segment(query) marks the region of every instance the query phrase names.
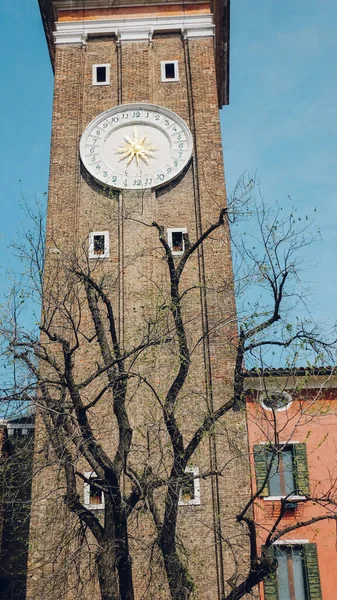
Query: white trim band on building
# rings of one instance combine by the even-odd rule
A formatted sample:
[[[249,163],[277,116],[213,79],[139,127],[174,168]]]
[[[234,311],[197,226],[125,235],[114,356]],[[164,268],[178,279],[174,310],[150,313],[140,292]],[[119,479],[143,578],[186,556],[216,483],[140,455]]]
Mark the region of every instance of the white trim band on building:
[[[186,38],[214,37],[214,28],[212,15],[208,14],[206,15],[189,15],[157,17],[144,17],[125,19],[107,19],[101,20],[63,21],[56,23],[56,29],[54,36],[56,45],[64,45],[85,44],[88,37],[93,36],[115,35],[120,41],[129,42],[145,42],[152,39],[153,33],[158,32],[175,31],[182,32]]]
[[[133,7],[151,7],[151,5],[157,5],[159,4],[158,0],[58,0],[54,0],[54,5],[57,10],[79,10],[83,11],[85,1],[85,10],[95,9]],[[184,5],[187,0],[165,0],[165,5]],[[193,0],[193,4],[203,4],[206,0]]]

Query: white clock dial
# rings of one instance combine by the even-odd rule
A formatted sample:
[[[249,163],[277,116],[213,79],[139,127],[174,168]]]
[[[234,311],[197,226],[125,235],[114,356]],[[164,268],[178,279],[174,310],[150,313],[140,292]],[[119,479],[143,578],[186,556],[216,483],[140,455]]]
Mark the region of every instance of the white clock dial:
[[[185,122],[173,112],[162,107],[144,103],[136,103],[117,106],[98,115],[86,128],[81,138],[80,147],[80,155],[83,164],[90,174],[100,183],[115,189],[135,189],[156,188],[166,184],[177,176],[184,168],[190,160],[193,146],[191,133]]]

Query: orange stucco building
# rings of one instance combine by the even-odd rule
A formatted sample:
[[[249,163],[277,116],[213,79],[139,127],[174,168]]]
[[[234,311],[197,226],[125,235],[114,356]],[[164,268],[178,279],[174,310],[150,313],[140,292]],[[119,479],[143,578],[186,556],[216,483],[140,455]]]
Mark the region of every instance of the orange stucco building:
[[[336,520],[336,508],[334,504],[337,484],[337,379],[330,370],[317,370],[309,375],[302,369],[294,376],[281,369],[264,374],[264,378],[256,372],[249,372],[246,377],[248,430],[252,473],[252,493],[257,495],[254,505],[254,516],[257,526],[257,542],[259,550],[270,536],[274,539],[273,550],[278,560],[278,568],[275,578],[260,586],[260,600],[291,600],[314,599],[335,600],[337,575]]]

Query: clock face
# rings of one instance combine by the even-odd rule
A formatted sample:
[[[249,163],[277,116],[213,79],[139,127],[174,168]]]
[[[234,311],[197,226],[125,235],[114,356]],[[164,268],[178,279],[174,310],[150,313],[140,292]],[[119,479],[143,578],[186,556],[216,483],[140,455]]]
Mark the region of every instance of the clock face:
[[[119,105],[102,113],[89,124],[83,133],[80,144],[80,154],[82,162],[89,173],[100,183],[115,189],[135,189],[156,188],[166,184],[177,176],[184,168],[191,158],[193,145],[191,133],[185,122],[172,111],[158,106],[144,103]]]

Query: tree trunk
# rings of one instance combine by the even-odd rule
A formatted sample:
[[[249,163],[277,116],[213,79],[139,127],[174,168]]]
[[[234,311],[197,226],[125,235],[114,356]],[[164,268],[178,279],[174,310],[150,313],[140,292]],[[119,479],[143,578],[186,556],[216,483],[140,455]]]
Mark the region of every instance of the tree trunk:
[[[172,600],[188,600],[193,590],[193,582],[188,577],[187,571],[181,562],[175,550],[172,554],[164,554],[164,562]]]
[[[98,576],[101,594],[101,600],[134,600],[133,582],[132,575],[132,563],[128,548],[127,536],[118,539],[118,534],[120,534],[119,527],[116,527],[116,538],[109,536],[109,539],[103,543],[101,548],[97,555],[96,560],[98,571]]]
[[[98,576],[101,594],[101,600],[121,600],[118,583],[116,564],[115,544],[113,540],[109,540],[104,543],[96,557],[96,562],[98,570]]]
[[[160,537],[159,544],[163,557],[164,563],[172,600],[188,600],[193,590],[193,581],[189,576],[187,570],[182,563],[179,557],[176,546],[176,530],[178,511],[179,485],[176,481],[172,480],[169,485],[166,498],[165,515]],[[181,479],[183,474],[183,470],[179,474]]]
[[[117,563],[119,583],[120,595],[120,600],[134,600],[132,569],[132,560],[129,552],[128,541],[128,537],[127,520],[123,514],[119,513],[119,521],[116,525],[116,533],[117,555],[118,553]]]

